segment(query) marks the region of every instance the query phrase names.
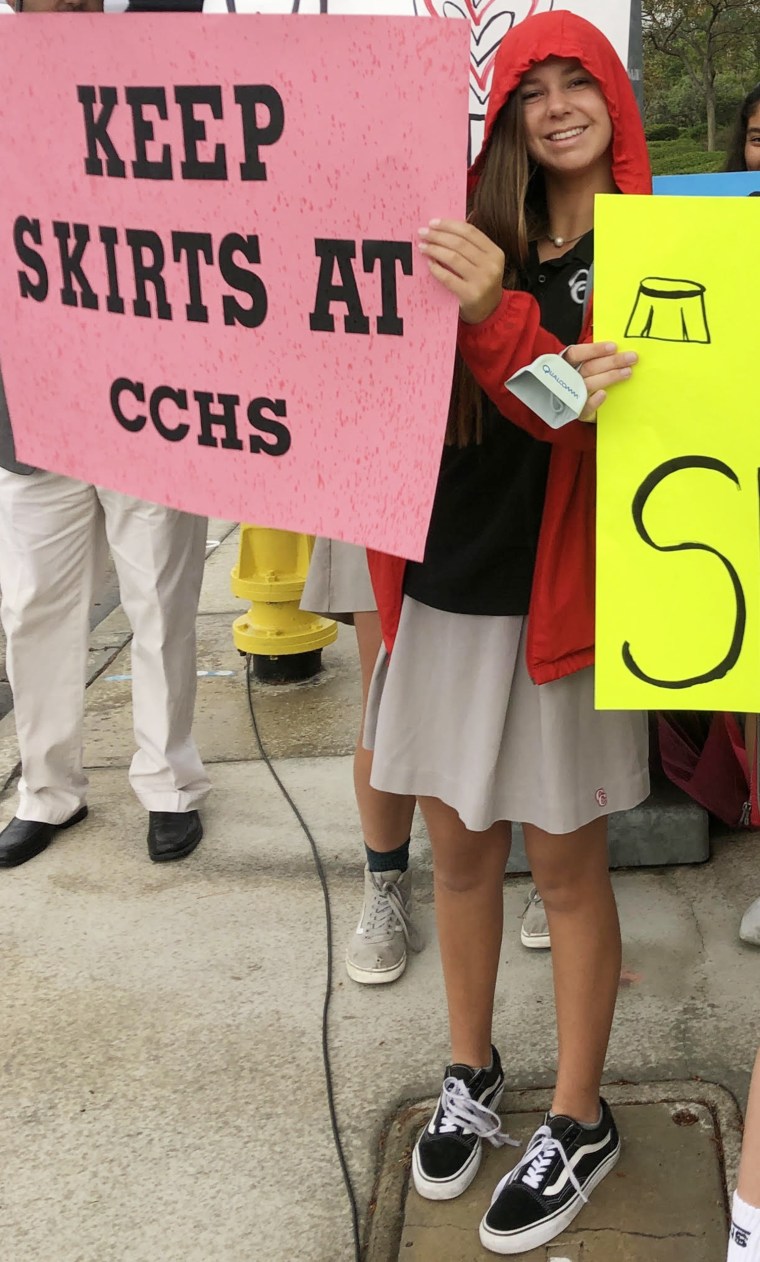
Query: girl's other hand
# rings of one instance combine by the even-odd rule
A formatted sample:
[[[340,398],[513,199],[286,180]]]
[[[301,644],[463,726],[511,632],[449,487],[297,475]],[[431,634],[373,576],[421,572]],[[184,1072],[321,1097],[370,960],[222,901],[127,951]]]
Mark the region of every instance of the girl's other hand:
[[[638,355],[633,352],[619,352],[615,343],[591,343],[569,346],[564,354],[564,358],[584,379],[588,392],[588,399],[579,419],[583,421],[594,422],[598,408],[606,401],[608,388],[631,377],[633,368],[638,361]]]
[[[464,322],[474,324],[484,321],[496,310],[502,298],[505,257],[504,252],[472,224],[462,221],[432,219],[427,227],[419,229],[419,248],[426,257],[431,274],[456,296],[460,305],[460,315]]]

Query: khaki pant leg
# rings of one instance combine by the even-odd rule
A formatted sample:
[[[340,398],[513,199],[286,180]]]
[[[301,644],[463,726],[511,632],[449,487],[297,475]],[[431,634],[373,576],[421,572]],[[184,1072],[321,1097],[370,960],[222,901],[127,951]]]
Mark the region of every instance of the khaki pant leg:
[[[90,615],[95,587],[102,577],[104,554],[103,518],[93,486],[45,471],[21,476],[0,469],[0,565],[1,615],[7,639],[7,667],[14,698],[15,719],[23,766],[17,813],[20,818],[50,823],[63,823],[84,803],[88,786],[82,763],[82,729]]]
[[[211,787],[192,735],[196,683],[196,619],[205,559],[207,520],[101,489],[99,495],[104,508],[108,538],[119,580],[122,603],[133,630],[132,655],[134,731],[138,748],[131,765],[130,780],[140,802],[147,810],[185,812],[196,807]]]

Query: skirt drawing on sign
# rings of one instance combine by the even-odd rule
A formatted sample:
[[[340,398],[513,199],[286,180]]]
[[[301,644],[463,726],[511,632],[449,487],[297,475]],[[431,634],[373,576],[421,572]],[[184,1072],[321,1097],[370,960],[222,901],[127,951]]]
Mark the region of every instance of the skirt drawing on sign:
[[[647,277],[639,283],[636,301],[625,331],[627,338],[657,340],[678,343],[694,343],[709,344],[711,339],[706,310],[705,286],[697,281],[660,277]]]

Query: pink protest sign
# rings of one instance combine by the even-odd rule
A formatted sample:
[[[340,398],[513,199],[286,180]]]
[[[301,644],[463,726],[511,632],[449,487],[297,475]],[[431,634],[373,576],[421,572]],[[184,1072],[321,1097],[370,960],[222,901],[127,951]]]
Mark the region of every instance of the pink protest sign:
[[[446,421],[455,345],[457,305],[432,279],[416,247],[417,227],[436,215],[463,217],[467,140],[468,31],[462,23],[365,17],[317,19],[267,16],[82,16],[10,21],[4,26],[0,62],[7,118],[31,121],[0,132],[0,356],[18,455],[32,464],[187,510],[346,539],[415,558],[422,556]]]

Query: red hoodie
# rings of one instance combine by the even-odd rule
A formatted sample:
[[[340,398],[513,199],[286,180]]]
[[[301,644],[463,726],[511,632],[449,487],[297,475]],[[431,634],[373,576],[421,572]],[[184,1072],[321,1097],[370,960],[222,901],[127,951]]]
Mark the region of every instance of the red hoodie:
[[[506,290],[496,311],[479,325],[459,324],[458,348],[479,385],[508,420],[553,445],[530,604],[527,643],[527,666],[534,683],[550,682],[594,663],[595,510],[595,425],[577,421],[554,431],[505,389],[504,381],[539,355],[564,349],[555,337],[541,327],[538,303],[530,294]],[[613,127],[612,173],[620,193],[651,193],[651,171],[638,107],[625,69],[608,40],[590,23],[568,12],[554,12],[526,19],[505,36],[497,55],[481,153],[469,173],[469,189],[475,187],[496,116],[529,68],[551,56],[578,60],[597,81],[605,97]],[[371,551],[367,553],[387,651],[392,650],[402,606],[405,559]],[[580,340],[592,340],[590,305]]]

